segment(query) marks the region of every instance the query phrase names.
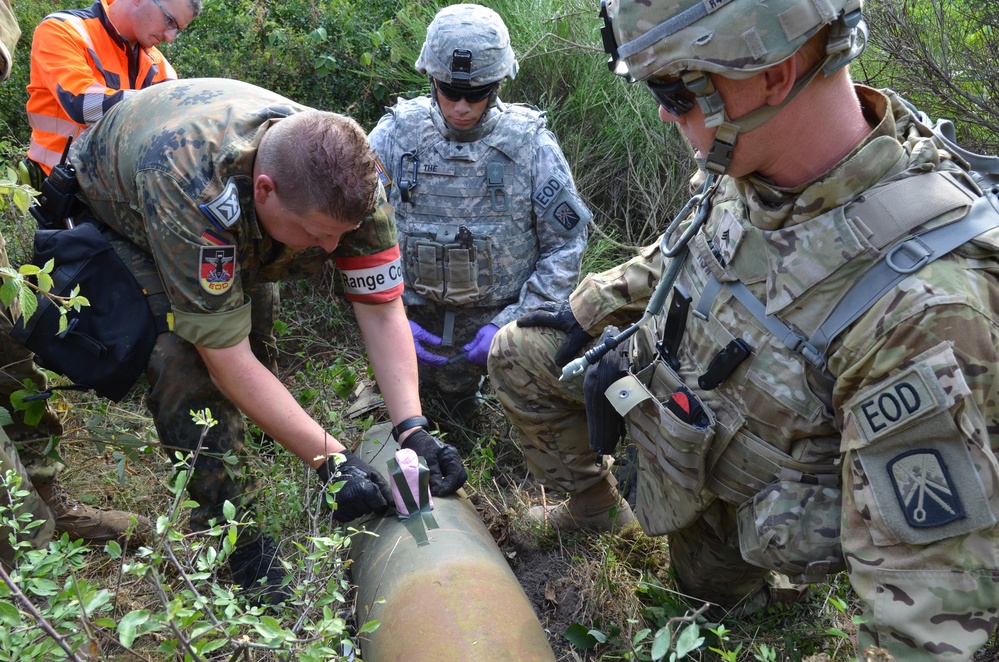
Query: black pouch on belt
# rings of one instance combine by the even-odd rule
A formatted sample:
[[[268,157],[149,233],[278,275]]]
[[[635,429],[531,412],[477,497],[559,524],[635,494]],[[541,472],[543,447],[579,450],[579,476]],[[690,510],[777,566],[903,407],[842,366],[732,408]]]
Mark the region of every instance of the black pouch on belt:
[[[603,356],[599,362],[589,367],[584,375],[584,399],[588,426],[590,449],[599,455],[609,455],[613,453],[618,443],[625,435],[626,427],[624,419],[605,396],[606,388],[628,373],[628,342],[623,342]],[[618,328],[608,325],[598,340],[597,345],[618,334]]]

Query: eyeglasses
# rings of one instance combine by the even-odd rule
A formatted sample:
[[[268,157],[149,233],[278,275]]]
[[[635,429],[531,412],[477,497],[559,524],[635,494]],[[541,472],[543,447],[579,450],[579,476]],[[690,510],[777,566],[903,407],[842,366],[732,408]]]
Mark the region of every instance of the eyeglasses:
[[[182,30],[178,23],[165,9],[159,0],[152,0],[161,11],[163,14],[166,20],[167,29],[179,32]]]
[[[686,86],[682,78],[669,82],[665,82],[649,79],[646,83],[657,102],[668,112],[673,115],[679,117],[689,112],[694,108],[695,96]]]
[[[464,98],[470,105],[481,101],[487,98],[496,89],[497,83],[471,88],[459,88],[444,83],[434,78],[434,83],[439,93],[451,102],[457,102]]]

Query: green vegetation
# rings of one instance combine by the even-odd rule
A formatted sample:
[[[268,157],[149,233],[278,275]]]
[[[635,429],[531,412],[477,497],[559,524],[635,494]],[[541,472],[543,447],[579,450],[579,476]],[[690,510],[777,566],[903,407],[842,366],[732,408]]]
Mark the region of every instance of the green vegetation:
[[[262,610],[231,586],[225,561],[239,522],[220,522],[207,536],[191,536],[184,527],[191,504],[182,497],[187,474],[180,456],[165,462],[138,388],[131,399],[117,405],[86,394],[57,394],[54,404],[68,415],[67,433],[54,451],[67,460],[62,478],[84,502],[147,513],[156,520],[157,541],[145,549],[89,548],[61,539],[42,551],[24,551],[9,584],[0,582],[0,660],[15,659],[346,659],[357,631],[375,624],[355,623],[345,562],[350,533],[332,526],[317,504],[314,476],[297,460],[253,430],[246,441],[257,452],[249,467],[258,480],[261,526],[280,541],[295,598],[285,610]],[[488,394],[481,416],[464,425],[444,420],[447,438],[461,449],[471,474],[468,490],[520,574],[526,576],[528,550],[550,570],[540,585],[528,586],[560,660],[850,660],[855,607],[845,575],[813,588],[805,602],[748,619],[716,619],[675,592],[666,542],[636,533],[618,536],[564,535],[531,527],[521,513],[546,497],[528,478],[517,444],[495,398]],[[650,94],[607,73],[593,0],[489,0],[509,25],[522,71],[501,93],[506,102],[528,102],[546,110],[582,191],[596,214],[583,271],[602,271],[651,241],[686,200],[693,162],[678,132],[660,122]],[[182,77],[233,77],[267,87],[308,105],[351,114],[369,128],[396,97],[424,94],[428,83],[411,68],[437,4],[424,0],[205,0],[204,13],[175,42],[162,48]],[[853,73],[872,85],[891,85],[933,116],[953,117],[969,146],[994,149],[999,143],[999,107],[996,97],[999,3],[953,0],[869,0],[873,42]],[[372,379],[349,307],[339,295],[331,272],[305,282],[282,284],[281,377],[308,411],[348,445],[385,412],[381,409],[352,418],[347,409],[355,393]],[[28,258],[33,222],[17,203],[7,170],[23,153],[30,133],[24,115],[31,29],[49,10],[79,6],[87,0],[17,0],[15,7],[25,34],[17,50],[14,77],[0,88],[0,223],[14,265]],[[198,412],[200,424],[211,425],[210,412]],[[0,489],[18,490],[7,478]]]

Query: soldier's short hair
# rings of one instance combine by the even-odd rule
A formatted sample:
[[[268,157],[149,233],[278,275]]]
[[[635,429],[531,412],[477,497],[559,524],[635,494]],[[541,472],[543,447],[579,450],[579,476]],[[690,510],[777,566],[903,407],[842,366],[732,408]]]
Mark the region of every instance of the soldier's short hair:
[[[261,172],[266,173],[274,182],[283,204],[291,211],[298,213],[317,211],[350,224],[358,224],[374,211],[378,182],[374,156],[364,131],[356,121],[346,116],[330,112],[308,110],[282,119],[269,129],[257,157]]]

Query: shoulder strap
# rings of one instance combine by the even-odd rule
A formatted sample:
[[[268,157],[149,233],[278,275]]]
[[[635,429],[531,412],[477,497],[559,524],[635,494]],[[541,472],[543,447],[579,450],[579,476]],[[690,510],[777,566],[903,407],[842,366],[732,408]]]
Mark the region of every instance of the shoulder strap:
[[[843,330],[867,311],[884,295],[907,276],[981,234],[999,226],[999,203],[997,199],[997,189],[993,189],[975,201],[970,210],[962,219],[910,238],[897,244],[869,270],[859,278],[817,329],[799,350],[812,365],[825,371],[825,356],[831,343]]]
[[[767,315],[765,306],[741,281],[720,283],[711,278],[705,292],[711,291],[713,298],[723,286],[728,288],[736,299],[785,346],[802,355],[809,364],[831,381],[826,369],[826,356],[831,342],[851,324],[866,312],[883,296],[907,276],[988,230],[999,227],[999,186],[972,202],[970,211],[961,219],[916,235],[897,243],[879,260],[859,278],[810,336],[806,338],[775,315]],[[910,222],[909,227],[917,226],[929,220],[927,213],[921,213],[919,222]],[[931,205],[939,215],[940,206]],[[882,226],[888,236],[887,229],[891,223]]]

